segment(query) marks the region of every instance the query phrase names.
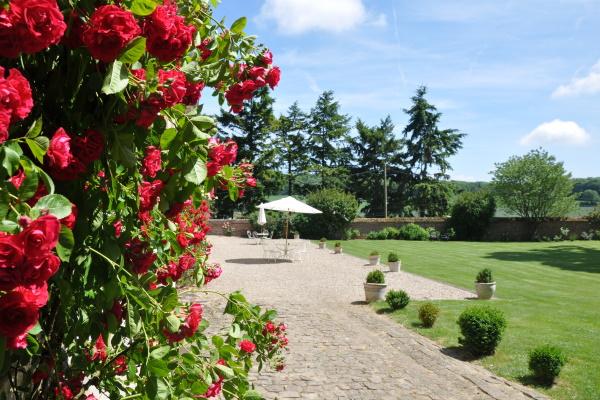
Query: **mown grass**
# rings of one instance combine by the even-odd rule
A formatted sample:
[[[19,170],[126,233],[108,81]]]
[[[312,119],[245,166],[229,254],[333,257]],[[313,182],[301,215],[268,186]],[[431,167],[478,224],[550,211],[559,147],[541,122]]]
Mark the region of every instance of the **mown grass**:
[[[600,242],[522,243],[425,242],[353,240],[342,242],[345,253],[365,258],[373,250],[379,251],[384,261],[390,251],[398,252],[404,270],[473,291],[475,274],[484,267],[492,269],[497,285],[496,300],[485,302],[502,310],[508,319],[508,328],[496,354],[476,361],[501,376],[530,385],[556,399],[600,399]],[[466,307],[483,302],[476,300],[459,301],[436,301],[442,311],[437,323],[432,329],[421,328],[416,311],[421,302],[414,301],[405,309],[389,314],[398,322],[438,342],[453,354],[457,351],[459,331],[456,321],[459,315]],[[545,342],[562,347],[570,360],[553,387],[536,386],[530,377],[527,364],[529,350]],[[385,303],[377,303],[374,308],[385,309]]]

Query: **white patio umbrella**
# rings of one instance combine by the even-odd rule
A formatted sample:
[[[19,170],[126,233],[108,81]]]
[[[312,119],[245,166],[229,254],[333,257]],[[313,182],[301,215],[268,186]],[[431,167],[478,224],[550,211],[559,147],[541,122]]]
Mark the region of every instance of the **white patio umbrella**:
[[[259,208],[259,212],[257,220],[257,223],[262,226],[266,224],[267,223],[265,210],[262,206],[262,204],[258,206]]]
[[[263,211],[266,209],[276,211],[285,212],[287,217],[286,218],[285,231],[284,231],[286,243],[285,244],[285,252],[287,255],[288,243],[288,231],[289,221],[291,213],[317,214],[322,212],[290,196],[267,203],[259,205],[259,208]]]

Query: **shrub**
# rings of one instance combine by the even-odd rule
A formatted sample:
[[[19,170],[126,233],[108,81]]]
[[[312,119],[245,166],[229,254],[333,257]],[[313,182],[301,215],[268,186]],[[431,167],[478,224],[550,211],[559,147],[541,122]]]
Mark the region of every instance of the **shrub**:
[[[504,315],[500,310],[487,306],[475,306],[467,308],[459,317],[458,322],[463,337],[459,338],[459,342],[469,351],[477,356],[490,355],[494,353],[496,348],[500,342],[504,331],[506,327],[506,321]]]
[[[368,283],[374,283],[381,284],[385,283],[385,277],[382,271],[380,270],[374,270],[370,272],[369,272],[367,276],[366,281]]]
[[[585,217],[593,228],[600,228],[600,206],[597,206]]]
[[[496,211],[496,205],[493,197],[487,191],[481,191],[477,192],[465,192],[460,194],[453,205],[451,211],[450,226],[454,229],[459,240],[480,240],[485,233]]]
[[[425,240],[429,240],[429,234],[427,230],[416,224],[411,223],[401,227],[399,230],[399,238],[405,240],[419,240],[423,241]]]
[[[399,239],[400,232],[398,228],[392,227],[387,227],[382,230],[382,231],[385,235],[387,240],[398,239]]]
[[[314,238],[325,236],[336,239],[341,239],[358,213],[359,205],[354,195],[337,189],[323,189],[309,194],[306,199],[306,203],[323,212],[320,214],[302,214],[295,217],[294,221],[295,227],[299,230],[303,237]]]
[[[494,282],[491,269],[486,268],[482,270],[477,274],[476,281],[478,283],[490,283]]]
[[[334,248],[335,247],[340,248],[342,247],[341,242],[335,242]]]
[[[432,227],[427,227],[426,230],[429,236],[429,240],[430,239],[436,240],[434,239],[439,239],[441,235],[439,231]]]
[[[323,236],[320,240],[320,242],[325,242],[328,240],[324,237]]]
[[[399,261],[399,257],[396,253],[392,252],[391,251],[388,255],[387,260],[389,262],[395,262]]]
[[[418,314],[420,320],[424,327],[429,328],[433,326],[440,312],[439,307],[432,303],[428,302],[423,304],[419,307]]]
[[[401,290],[391,290],[386,293],[385,300],[389,306],[393,310],[397,310],[405,308],[409,304],[410,300],[409,295],[405,291]]]
[[[551,384],[559,374],[562,368],[565,364],[567,360],[561,349],[550,345],[542,345],[532,350],[529,354],[529,367],[532,371],[535,378],[541,382]]]
[[[360,237],[360,232],[358,229],[354,228],[349,228],[351,229],[347,229],[344,234],[344,239],[347,240],[351,240],[356,239]]]
[[[379,256],[379,252],[374,250],[375,251],[373,251],[368,255],[371,256]]]

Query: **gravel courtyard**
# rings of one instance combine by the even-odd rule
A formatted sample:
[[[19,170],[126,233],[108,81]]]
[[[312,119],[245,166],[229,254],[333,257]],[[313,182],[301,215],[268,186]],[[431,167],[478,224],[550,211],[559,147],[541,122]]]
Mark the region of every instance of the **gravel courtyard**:
[[[395,323],[385,316],[376,314],[364,301],[362,283],[368,271],[374,269],[363,260],[347,255],[334,255],[331,250],[319,250],[315,244],[308,243],[306,256],[302,262],[269,262],[263,258],[262,247],[242,238],[211,236],[210,240],[214,246],[211,261],[222,263],[223,275],[209,285],[209,289],[228,292],[240,289],[251,302],[277,309],[288,326],[289,350],[286,369],[282,372],[263,371],[256,379],[257,386],[268,399],[426,399],[455,400],[480,399],[545,399],[546,397],[530,389],[496,376],[476,365],[463,362],[449,356],[435,343]],[[475,296],[470,292],[404,272],[388,273],[385,278],[389,288],[406,290],[413,299],[463,299]],[[203,300],[211,303],[206,315],[213,320],[219,318],[221,301],[214,296]]]

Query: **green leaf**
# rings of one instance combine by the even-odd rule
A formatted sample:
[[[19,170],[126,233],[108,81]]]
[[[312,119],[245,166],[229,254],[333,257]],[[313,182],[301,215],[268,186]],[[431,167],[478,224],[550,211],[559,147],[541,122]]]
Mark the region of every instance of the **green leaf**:
[[[190,120],[194,125],[195,126],[201,130],[210,130],[214,128],[216,124],[215,123],[214,119],[208,116],[200,115],[191,118]]]
[[[38,321],[36,324],[28,333],[32,335],[37,335],[42,332],[42,329]]]
[[[56,247],[57,254],[61,260],[66,262],[69,261],[72,251],[74,247],[74,237],[72,231],[67,227],[61,224],[61,228],[59,237],[59,241]]]
[[[8,175],[11,176],[17,171],[20,165],[19,163],[20,157],[18,153],[11,149],[7,147],[2,147],[0,150],[0,154],[1,164],[7,172]]]
[[[146,48],[146,38],[141,36],[135,39],[129,43],[122,54],[119,58],[119,61],[124,62],[122,63],[132,64],[138,61],[142,57],[145,52]]]
[[[234,323],[231,327],[229,332],[229,336],[233,338],[239,339],[240,338],[243,336],[240,328],[238,324]]]
[[[38,216],[43,212],[41,211],[46,211],[60,219],[64,218],[70,215],[72,210],[71,202],[65,197],[61,195],[57,194],[52,194],[43,197],[36,203],[32,210]]]
[[[169,315],[166,319],[166,325],[168,330],[172,333],[178,332],[179,328],[180,328],[181,322],[179,318],[173,315]]]
[[[197,380],[192,384],[191,388],[191,392],[196,395],[200,395],[206,393],[206,390],[207,392],[209,386],[205,383],[201,381]]]
[[[19,225],[16,222],[8,220],[2,220],[0,223],[0,231],[2,232],[15,233],[18,229]]]
[[[164,131],[160,138],[160,145],[161,149],[168,149],[172,141],[176,138],[178,131],[174,128],[169,128]]]
[[[152,13],[155,9],[158,6],[159,2],[152,0],[134,0],[131,6],[130,11],[134,14],[140,16],[146,16]]]
[[[202,183],[206,179],[207,175],[207,171],[206,164],[202,160],[198,159],[194,165],[191,170],[184,175],[184,179],[190,182],[198,185]]]
[[[107,72],[103,83],[102,92],[106,94],[115,94],[120,92],[124,90],[127,86],[129,82],[129,73],[127,68],[121,61],[115,60],[110,66]]]
[[[159,377],[165,377],[169,375],[170,371],[165,361],[161,359],[151,358],[153,359],[150,359],[147,365],[149,372],[153,375]]]
[[[43,121],[41,115],[31,126],[26,134],[27,139],[28,138],[34,138],[40,135],[41,131],[42,131]]]
[[[112,150],[113,155],[116,161],[121,161],[126,167],[131,168],[135,167],[136,163],[136,156],[134,152],[134,138],[133,134],[126,133],[115,134]]]
[[[227,378],[232,378],[234,375],[234,373],[232,369],[228,367],[223,365],[218,364],[214,367],[217,369]]]
[[[170,352],[171,348],[170,346],[162,346],[156,349],[155,349],[150,353],[150,357],[154,359],[162,359]]]
[[[230,30],[235,33],[239,33],[243,32],[243,31],[246,26],[247,22],[247,18],[245,17],[241,17],[234,22],[231,27]]]
[[[249,390],[243,395],[242,399],[245,400],[264,400],[264,397],[258,392],[254,390]]]
[[[20,163],[22,167],[25,174],[25,178],[18,190],[19,194],[19,199],[23,201],[27,200],[34,196],[38,189],[39,177],[37,172],[38,168],[31,162],[27,159],[23,159]]]
[[[44,171],[40,168],[36,168],[36,169],[44,184],[49,193],[49,194],[53,194],[55,190],[55,187],[53,182],[49,175]]]
[[[49,142],[50,142],[48,138],[44,136],[39,136],[31,139],[26,137],[26,142],[35,158],[41,163],[43,163],[43,158],[46,153],[49,146]]]

